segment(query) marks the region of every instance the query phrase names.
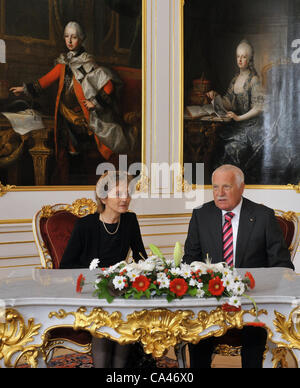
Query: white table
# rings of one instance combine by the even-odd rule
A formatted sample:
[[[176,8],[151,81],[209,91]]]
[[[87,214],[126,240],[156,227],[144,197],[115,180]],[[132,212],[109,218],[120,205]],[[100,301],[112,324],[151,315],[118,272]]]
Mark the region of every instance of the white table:
[[[0,277],[0,311],[2,305],[2,316],[0,313],[0,367],[13,367],[22,355],[26,355],[28,362],[34,367],[45,367],[42,350],[45,334],[50,328],[70,325],[77,329],[86,329],[94,336],[110,338],[123,344],[141,341],[145,352],[156,357],[162,356],[169,347],[187,343],[197,343],[202,339],[212,335],[219,336],[232,328],[241,328],[246,324],[254,320],[254,307],[248,299],[243,298],[241,312],[227,312],[222,310],[222,305],[227,299],[218,301],[214,298],[208,299],[200,299],[188,297],[168,303],[165,299],[159,298],[138,300],[117,298],[110,304],[93,296],[92,284],[85,286],[81,295],[75,292],[77,276],[83,272],[87,282],[95,280],[96,273],[88,270],[33,270],[31,274],[13,271],[8,276]],[[297,366],[300,359],[300,277],[291,270],[280,268],[249,269],[255,278],[257,287],[249,293],[257,303],[260,321],[264,322],[268,330],[268,343],[264,367],[271,367],[284,360],[286,349],[290,351]],[[242,269],[239,273],[244,274],[248,269]]]

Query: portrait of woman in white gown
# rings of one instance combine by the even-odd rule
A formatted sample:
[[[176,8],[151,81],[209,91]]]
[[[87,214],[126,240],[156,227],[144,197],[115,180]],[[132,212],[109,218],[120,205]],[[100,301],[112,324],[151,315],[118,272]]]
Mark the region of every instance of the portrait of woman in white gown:
[[[217,165],[226,164],[233,164],[244,169],[249,184],[257,178],[257,170],[262,157],[264,137],[263,124],[263,114],[264,97],[259,77],[254,65],[254,50],[250,42],[243,40],[238,45],[236,51],[236,62],[239,70],[230,83],[227,92],[222,98],[224,107],[227,111],[227,117],[231,118],[230,122],[225,124],[219,132],[218,150],[216,154],[214,163]],[[213,90],[207,93],[212,101],[219,94]]]

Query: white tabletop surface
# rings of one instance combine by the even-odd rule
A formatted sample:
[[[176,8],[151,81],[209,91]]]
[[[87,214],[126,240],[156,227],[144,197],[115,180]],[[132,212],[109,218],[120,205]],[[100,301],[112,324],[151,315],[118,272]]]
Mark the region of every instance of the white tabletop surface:
[[[53,270],[35,269],[30,273],[23,274],[22,271],[13,271],[7,275],[0,277],[0,299],[4,300],[5,304],[10,307],[25,305],[75,305],[98,306],[107,306],[116,307],[126,305],[128,307],[132,306],[144,308],[150,307],[162,307],[171,308],[182,307],[186,308],[197,305],[202,306],[211,306],[221,304],[215,298],[201,299],[188,297],[168,303],[164,297],[157,298],[136,300],[132,299],[126,300],[122,298],[117,298],[109,305],[106,300],[100,299],[93,295],[93,289],[92,282],[96,279],[97,271],[81,270]],[[300,304],[300,276],[295,274],[292,270],[283,268],[263,268],[255,269],[239,269],[238,271],[243,275],[248,271],[252,273],[256,282],[256,288],[247,293],[254,298],[257,303],[285,303]],[[90,283],[84,287],[81,294],[75,292],[77,276],[81,273],[86,277],[86,282]],[[245,300],[244,302],[249,304],[249,300]]]

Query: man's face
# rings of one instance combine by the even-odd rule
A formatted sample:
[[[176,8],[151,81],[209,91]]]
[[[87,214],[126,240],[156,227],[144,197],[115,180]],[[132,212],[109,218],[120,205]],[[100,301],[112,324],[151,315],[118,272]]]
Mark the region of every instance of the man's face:
[[[81,42],[75,29],[76,28],[68,27],[65,30],[64,36],[66,45],[69,50],[76,50],[80,46]]]
[[[218,208],[222,210],[229,211],[233,210],[239,203],[241,199],[244,189],[244,182],[239,186],[236,181],[235,173],[229,170],[227,171],[220,171],[216,172],[213,176],[212,184],[213,188],[213,193],[215,204]]]

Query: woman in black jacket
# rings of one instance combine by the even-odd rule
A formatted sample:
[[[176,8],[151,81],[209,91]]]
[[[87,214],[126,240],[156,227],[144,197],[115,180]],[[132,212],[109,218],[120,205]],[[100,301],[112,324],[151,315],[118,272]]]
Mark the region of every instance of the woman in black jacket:
[[[146,258],[147,256],[143,243],[138,222],[135,213],[128,212],[129,205],[131,200],[129,189],[132,178],[125,172],[121,172],[109,171],[100,178],[96,186],[96,198],[98,205],[98,212],[79,219],[75,226],[60,264],[60,268],[88,268],[91,262],[95,258],[100,259],[100,267],[108,267],[126,259],[131,248],[133,259],[137,261]],[[126,366],[131,345],[122,346],[115,342],[105,339],[101,339],[93,338],[92,348],[94,363],[95,367],[109,367],[120,368]]]

